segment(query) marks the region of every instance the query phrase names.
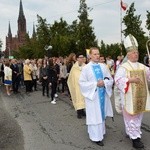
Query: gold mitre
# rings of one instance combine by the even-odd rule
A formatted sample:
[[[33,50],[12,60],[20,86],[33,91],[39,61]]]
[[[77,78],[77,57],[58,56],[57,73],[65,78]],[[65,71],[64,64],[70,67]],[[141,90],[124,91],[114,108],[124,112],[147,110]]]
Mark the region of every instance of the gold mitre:
[[[138,45],[137,41],[133,35],[129,34],[125,39],[124,41],[124,45],[126,49],[127,53],[131,51],[136,50],[138,51]]]

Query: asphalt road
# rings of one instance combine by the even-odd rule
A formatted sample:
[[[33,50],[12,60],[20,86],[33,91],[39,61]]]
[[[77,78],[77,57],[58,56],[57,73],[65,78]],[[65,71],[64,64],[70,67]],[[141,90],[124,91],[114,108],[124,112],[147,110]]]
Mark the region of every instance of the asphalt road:
[[[50,104],[50,99],[45,96],[43,97],[39,86],[39,90],[28,94],[25,93],[24,89],[21,90],[21,93],[15,95],[7,96],[3,88],[0,89],[1,93],[0,94],[0,150],[101,150],[135,150],[132,148],[132,144],[129,138],[126,137],[124,130],[124,126],[122,116],[117,114],[114,109],[114,123],[110,117],[106,121],[106,135],[104,141],[104,147],[97,146],[89,140],[85,123],[85,118],[81,119],[77,119],[75,111],[70,100],[67,95],[59,94],[56,105]],[[149,143],[150,135],[150,113],[145,113],[142,126],[142,130],[143,134],[142,139],[145,145],[145,150],[150,150],[150,141]],[[112,96],[112,104],[113,102],[113,98]]]

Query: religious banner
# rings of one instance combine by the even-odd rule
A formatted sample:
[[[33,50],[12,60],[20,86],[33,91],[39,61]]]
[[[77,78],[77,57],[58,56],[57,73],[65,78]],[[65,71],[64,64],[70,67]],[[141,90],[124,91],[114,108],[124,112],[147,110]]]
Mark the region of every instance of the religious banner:
[[[89,55],[90,49],[86,49],[86,57],[89,58]]]

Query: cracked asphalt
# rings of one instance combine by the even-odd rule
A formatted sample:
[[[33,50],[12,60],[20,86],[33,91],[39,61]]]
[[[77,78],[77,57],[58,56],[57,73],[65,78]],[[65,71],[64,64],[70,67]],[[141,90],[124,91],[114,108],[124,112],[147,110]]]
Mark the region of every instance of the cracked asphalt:
[[[58,92],[59,96],[57,99],[57,105],[50,104],[50,98],[44,97],[42,95],[41,88],[39,85],[39,90],[28,94],[25,93],[24,89],[21,90],[21,93],[15,95],[7,96],[4,89],[0,86],[0,146],[0,150],[101,150],[134,150],[132,147],[131,141],[125,136],[123,120],[121,115],[118,115],[114,110],[114,123],[111,118],[108,118],[106,122],[106,135],[104,141],[104,147],[100,147],[91,142],[88,137],[87,130],[85,123],[85,118],[81,119],[77,119],[75,111],[70,100],[67,95],[63,95]],[[145,150],[150,150],[150,144],[149,140],[150,136],[150,117],[149,113],[145,113],[142,126],[142,130],[143,134],[142,139],[145,145]],[[113,104],[113,97],[112,102]]]

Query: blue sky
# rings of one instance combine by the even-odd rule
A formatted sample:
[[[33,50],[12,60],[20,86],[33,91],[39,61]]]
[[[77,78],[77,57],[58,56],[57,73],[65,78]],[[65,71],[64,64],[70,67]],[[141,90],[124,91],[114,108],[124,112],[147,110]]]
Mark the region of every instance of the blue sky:
[[[24,13],[26,18],[27,26],[27,30],[31,36],[32,33],[33,23],[36,25],[37,21],[37,14],[41,16],[42,18],[46,18],[48,23],[53,24],[56,20],[58,21],[61,17],[69,23],[67,24],[71,24],[73,20],[77,19],[79,6],[79,1],[81,0],[22,0],[23,4]],[[120,42],[120,0],[86,0],[87,5],[92,8],[90,12],[89,13],[89,18],[94,20],[93,21],[92,26],[94,27],[94,31],[96,36],[99,41],[102,40],[107,44]],[[5,38],[8,32],[8,22],[10,21],[12,33],[14,37],[17,33],[17,22],[19,11],[19,4],[20,0],[1,0],[0,5],[0,39],[2,40],[3,44],[3,50],[5,47]],[[145,27],[146,14],[146,10],[150,10],[150,0],[124,0],[122,1],[126,3],[130,6],[131,2],[135,2],[136,13],[137,15],[141,15],[142,25],[143,28],[148,36],[148,32]],[[122,11],[122,16],[124,16],[126,11]]]

